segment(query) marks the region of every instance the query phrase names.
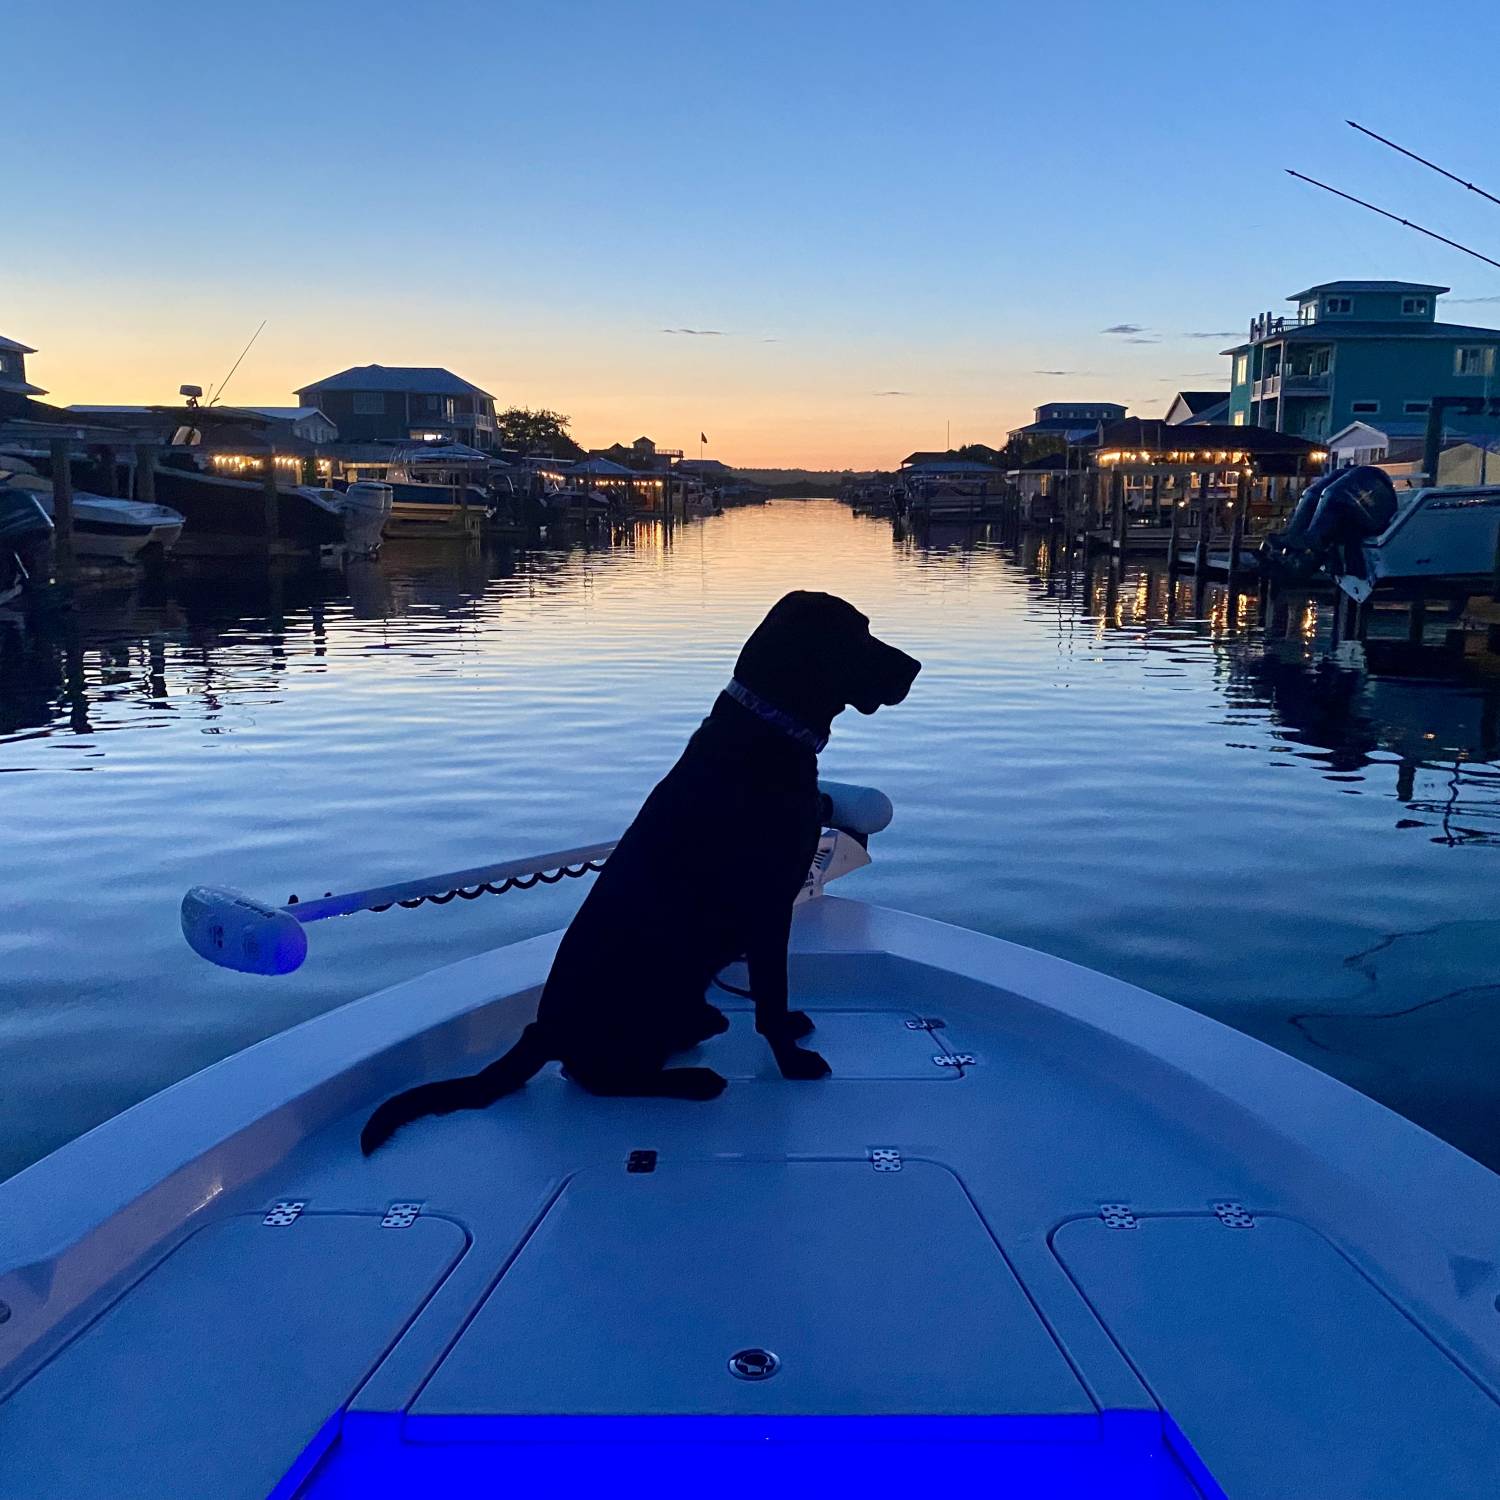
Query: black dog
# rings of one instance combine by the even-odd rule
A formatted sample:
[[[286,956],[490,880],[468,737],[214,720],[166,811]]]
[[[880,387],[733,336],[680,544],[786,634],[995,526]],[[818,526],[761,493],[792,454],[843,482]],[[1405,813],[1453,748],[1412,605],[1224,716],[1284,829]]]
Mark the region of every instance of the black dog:
[[[561,941],[533,1022],[508,1054],[471,1077],[419,1086],[384,1103],[364,1127],[361,1146],[369,1154],[401,1126],[422,1116],[483,1107],[520,1086],[550,1061],[561,1061],[572,1079],[596,1095],[709,1099],[722,1091],[726,1080],[709,1068],[664,1068],[667,1059],[727,1029],[726,1019],[705,997],[709,984],[728,963],[746,957],[758,1031],[767,1041],[784,1078],[816,1079],[830,1072],[821,1056],[796,1044],[814,1028],[806,1015],[788,1010],[787,951],[793,904],[811,865],[822,823],[816,760],[835,716],[851,705],[866,715],[905,699],[921,664],[871,635],[867,619],[847,602],[823,593],[795,592],[778,601],[742,649],[733,677],[669,774],[658,784],[620,840]],[[700,855],[711,846],[723,860],[713,872],[701,870]]]

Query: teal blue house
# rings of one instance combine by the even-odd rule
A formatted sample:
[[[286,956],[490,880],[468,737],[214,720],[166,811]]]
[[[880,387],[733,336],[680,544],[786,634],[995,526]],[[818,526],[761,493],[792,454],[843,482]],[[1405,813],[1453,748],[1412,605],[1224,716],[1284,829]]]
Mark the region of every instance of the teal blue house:
[[[1259,426],[1325,442],[1355,421],[1381,428],[1422,425],[1432,397],[1439,395],[1500,395],[1497,367],[1500,329],[1437,322],[1437,299],[1449,288],[1401,281],[1343,280],[1314,286],[1293,295],[1295,315],[1262,314],[1251,321],[1248,340],[1225,351],[1232,359],[1231,424]],[[1473,418],[1462,418],[1466,430],[1485,430],[1490,425]]]

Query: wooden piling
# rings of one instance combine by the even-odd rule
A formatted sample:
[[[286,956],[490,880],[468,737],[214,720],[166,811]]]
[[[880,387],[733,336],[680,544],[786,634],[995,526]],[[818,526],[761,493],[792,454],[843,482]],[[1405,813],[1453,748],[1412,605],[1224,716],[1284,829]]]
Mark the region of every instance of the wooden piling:
[[[1169,591],[1172,586],[1172,581],[1179,567],[1180,529],[1182,514],[1182,505],[1174,498],[1171,503],[1170,525],[1168,547],[1168,565]]]
[[[1243,545],[1248,505],[1248,488],[1247,477],[1243,473],[1239,479],[1232,520],[1227,569],[1231,611],[1233,611],[1233,598],[1240,566],[1240,552]]]
[[[1210,491],[1210,473],[1205,468],[1199,475],[1199,522],[1194,564],[1195,574],[1200,577],[1206,573],[1209,555],[1209,545],[1211,522]]]
[[[1125,547],[1126,523],[1125,490],[1125,474],[1117,468],[1111,477],[1112,535],[1112,548],[1123,558]]]
[[[263,488],[263,524],[264,538],[268,549],[273,546],[279,535],[279,496],[276,481],[276,452],[273,444],[267,452],[262,480]]]
[[[1411,600],[1408,624],[1408,643],[1420,645],[1424,642],[1427,608],[1427,601],[1424,595],[1419,594]]]
[[[65,438],[52,438],[50,445],[52,481],[54,537],[54,566],[57,577],[65,582],[71,580],[74,569],[73,516],[73,494],[71,460],[69,440]]]
[[[135,499],[140,502],[154,504],[156,500],[155,474],[156,470],[156,446],[143,443],[135,445]]]

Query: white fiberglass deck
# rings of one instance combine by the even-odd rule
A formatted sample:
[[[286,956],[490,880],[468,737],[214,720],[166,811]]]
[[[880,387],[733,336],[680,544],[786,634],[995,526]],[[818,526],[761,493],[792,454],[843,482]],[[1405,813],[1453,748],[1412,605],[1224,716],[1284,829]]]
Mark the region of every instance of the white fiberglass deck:
[[[821,1494],[983,1484],[985,1493],[1375,1497],[1492,1496],[1500,1469],[1499,1179],[1404,1121],[1297,1063],[1158,998],[1034,952],[827,896],[798,911],[792,984],[835,1076],[811,1085],[780,1080],[736,999],[733,1030],[700,1050],[734,1082],[714,1103],[594,1100],[551,1071],[488,1111],[420,1122],[366,1162],[356,1133],[375,1101],[418,1078],[464,1070],[504,1049],[527,1017],[556,939],[499,950],[346,1007],[186,1081],[0,1187],[0,1454],[0,1496],[57,1497],[452,1494],[624,1484],[683,1495],[730,1482]],[[780,1363],[769,1379],[738,1379],[731,1358],[765,1349]]]

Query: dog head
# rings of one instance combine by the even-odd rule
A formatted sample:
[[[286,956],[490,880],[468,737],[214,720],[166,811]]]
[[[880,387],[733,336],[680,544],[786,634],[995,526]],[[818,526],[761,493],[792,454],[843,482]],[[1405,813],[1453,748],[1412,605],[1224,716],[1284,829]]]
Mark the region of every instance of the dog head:
[[[773,607],[743,647],[735,668],[735,677],[754,692],[809,726],[825,731],[833,718],[849,705],[867,716],[881,707],[899,704],[907,695],[921,667],[917,660],[871,634],[867,617],[841,598],[821,592],[798,591],[787,594]]]

